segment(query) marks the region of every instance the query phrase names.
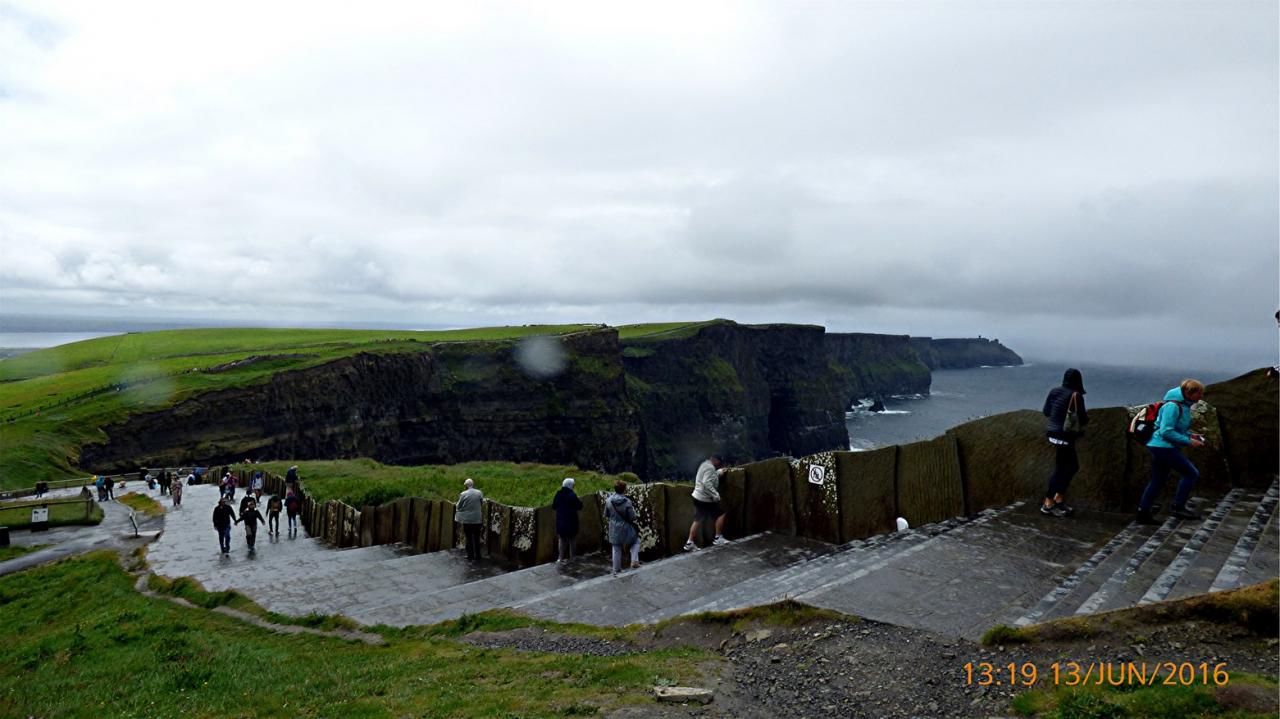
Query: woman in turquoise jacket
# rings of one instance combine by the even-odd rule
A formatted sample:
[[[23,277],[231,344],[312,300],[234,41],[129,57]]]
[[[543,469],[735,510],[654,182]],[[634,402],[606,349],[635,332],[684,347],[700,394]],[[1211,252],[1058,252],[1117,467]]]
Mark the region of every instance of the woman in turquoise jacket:
[[[1191,406],[1204,396],[1204,385],[1195,379],[1186,379],[1166,393],[1157,416],[1155,430],[1147,445],[1152,461],[1151,478],[1142,495],[1138,508],[1137,521],[1143,524],[1156,524],[1152,510],[1154,501],[1171,470],[1176,471],[1181,477],[1173,502],[1172,515],[1182,519],[1199,519],[1199,515],[1187,510],[1185,505],[1192,489],[1199,476],[1198,470],[1181,452],[1183,446],[1199,447],[1204,445],[1204,438],[1190,433]]]

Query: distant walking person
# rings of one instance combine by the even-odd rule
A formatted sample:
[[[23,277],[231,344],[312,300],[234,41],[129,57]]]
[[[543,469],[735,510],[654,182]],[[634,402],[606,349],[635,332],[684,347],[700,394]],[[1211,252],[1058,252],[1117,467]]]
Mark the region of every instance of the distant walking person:
[[[282,508],[282,501],[278,496],[273,494],[269,498],[267,505],[268,527],[268,534],[278,536],[279,534],[279,518]]]
[[[230,550],[231,528],[232,524],[235,519],[235,514],[228,499],[222,498],[214,509],[212,517],[214,527],[218,534],[221,552],[226,555]]]
[[[612,548],[612,575],[616,576],[620,572],[623,550],[630,548],[632,569],[641,566],[639,558],[639,532],[636,524],[638,517],[632,501],[626,496],[627,484],[619,479],[615,484],[615,493],[605,501],[605,514],[608,521],[608,535]]]
[[[552,507],[556,514],[556,532],[558,536],[558,563],[566,563],[573,557],[575,540],[579,530],[579,513],[583,508],[583,503],[574,490],[574,478],[565,478],[560,489],[554,497]]]
[[[287,489],[291,489],[301,500],[302,494],[300,488],[300,482],[298,472],[298,467],[295,465],[288,468],[285,479]]]
[[[287,516],[287,523],[288,529],[291,534],[296,531],[298,522],[298,517],[300,513],[301,503],[297,495],[290,490],[287,493],[284,502],[285,509]]]
[[[469,560],[479,560],[481,556],[481,540],[483,495],[480,490],[474,488],[474,481],[468,477],[463,484],[465,488],[457,501],[454,520],[463,526],[467,556]]]
[[[1205,444],[1203,436],[1190,433],[1192,405],[1204,397],[1204,385],[1195,379],[1184,379],[1179,386],[1169,390],[1164,397],[1165,403],[1160,407],[1151,439],[1146,443],[1152,462],[1151,478],[1143,493],[1138,506],[1137,521],[1142,524],[1155,524],[1153,504],[1170,471],[1176,471],[1181,477],[1173,501],[1172,516],[1182,519],[1200,519],[1199,515],[1186,509],[1186,504],[1193,486],[1199,477],[1198,469],[1182,454],[1181,447],[1200,447]]]
[[[113,477],[107,476],[105,482],[106,496],[108,500],[114,500],[114,493],[113,491],[116,483]]]
[[[259,523],[265,523],[265,520],[260,512],[258,511],[256,502],[251,500],[248,504],[246,509],[242,509],[240,516],[236,521],[238,523],[243,522],[245,526],[246,543],[250,552],[254,552],[255,548],[256,534]]]
[[[94,482],[98,497],[98,502],[105,502],[107,497],[106,493],[105,477],[100,475],[95,477]]]
[[[697,549],[696,539],[703,521],[714,522],[715,532],[713,544],[718,545],[729,543],[723,536],[725,513],[720,504],[720,496],[718,492],[719,479],[724,470],[722,459],[717,455],[712,455],[699,466],[695,478],[695,487],[692,494],[695,511],[695,519],[691,524],[687,541],[682,548],[686,551],[693,551]]]
[[[170,493],[172,501],[172,506],[179,507],[181,503],[184,487],[182,482],[173,482],[170,488]]]
[[[1081,372],[1073,367],[1065,370],[1062,385],[1054,388],[1047,395],[1042,412],[1047,418],[1045,435],[1055,451],[1055,464],[1039,511],[1046,516],[1063,517],[1073,514],[1075,510],[1066,503],[1065,496],[1071,480],[1080,469],[1075,443],[1082,434],[1089,420],[1084,401],[1085,390],[1083,385]]]

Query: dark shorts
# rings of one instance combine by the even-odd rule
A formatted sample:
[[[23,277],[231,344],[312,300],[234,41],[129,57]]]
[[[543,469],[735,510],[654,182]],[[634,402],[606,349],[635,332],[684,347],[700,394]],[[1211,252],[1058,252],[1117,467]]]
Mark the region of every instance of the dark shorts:
[[[710,520],[714,520],[724,514],[719,502],[705,502],[695,498],[693,501],[695,509],[695,519],[699,521]]]

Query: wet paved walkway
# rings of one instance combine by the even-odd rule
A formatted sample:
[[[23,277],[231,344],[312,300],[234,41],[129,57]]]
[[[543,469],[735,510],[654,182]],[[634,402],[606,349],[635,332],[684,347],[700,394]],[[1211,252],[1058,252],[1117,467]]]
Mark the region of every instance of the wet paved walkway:
[[[19,546],[43,546],[38,550],[0,563],[0,576],[84,552],[100,549],[121,549],[129,551],[146,543],[148,538],[134,538],[134,528],[129,520],[131,509],[117,501],[99,503],[104,515],[103,521],[97,525],[56,527],[46,531],[11,530],[10,543]],[[137,515],[136,520],[143,535],[152,535],[163,526],[163,519]],[[125,491],[116,491],[115,496],[133,492],[155,497],[167,506],[169,497],[158,497],[158,490],[147,490],[145,483],[129,483]],[[53,498],[73,497],[79,494],[80,487],[50,491],[44,497]],[[19,501],[34,501],[33,496]]]
[[[259,530],[257,552],[248,553],[241,525],[235,528],[232,553],[221,555],[211,521],[217,487],[189,487],[183,507],[169,513],[164,533],[147,554],[154,572],[169,577],[192,576],[212,591],[235,588],[270,610],[293,615],[340,614],[364,623],[400,626],[432,623],[502,606],[546,619],[607,625],[654,622],[692,612],[735,609],[788,599],[885,622],[973,638],[992,626],[1136,603],[1153,593],[1204,591],[1212,581],[1236,584],[1274,577],[1276,547],[1275,486],[1268,492],[1239,492],[1228,498],[1198,501],[1206,511],[1205,522],[1171,520],[1161,527],[1138,527],[1125,515],[1081,511],[1070,519],[1045,518],[1031,502],[836,547],[800,538],[766,534],[654,562],[612,579],[605,555],[586,555],[567,565],[548,564],[522,570],[490,561],[468,562],[459,550],[414,555],[395,545],[335,550],[304,536],[271,537]],[[1224,566],[1232,556],[1237,570]]]

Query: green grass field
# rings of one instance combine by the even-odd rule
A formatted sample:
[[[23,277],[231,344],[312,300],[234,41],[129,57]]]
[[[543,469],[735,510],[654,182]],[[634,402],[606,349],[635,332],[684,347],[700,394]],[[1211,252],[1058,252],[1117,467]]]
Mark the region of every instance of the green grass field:
[[[384,465],[369,459],[297,462],[304,490],[319,502],[335,498],[355,507],[380,504],[401,497],[417,497],[455,501],[463,488],[463,481],[470,476],[487,498],[513,506],[539,507],[549,504],[565,477],[575,478],[575,491],[580,495],[602,490],[611,490],[616,480],[634,481],[634,475],[607,475],[567,466],[489,462],[474,462],[448,466],[431,465],[412,467]],[[242,472],[262,468],[283,476],[292,462],[269,462],[256,465],[238,465]]]
[[[709,325],[730,322],[727,320],[711,320],[696,322],[650,323],[644,324],[624,325],[618,327],[619,339],[623,341],[662,341],[689,337],[694,335],[702,328]]]
[[[711,653],[682,647],[615,657],[591,657],[484,649],[451,641],[447,635],[487,624],[464,621],[449,624],[458,631],[386,630],[387,646],[376,646],[311,635],[279,635],[200,608],[188,608],[138,594],[111,554],[97,553],[0,578],[0,637],[0,667],[0,715],[54,717],[176,716],[349,717],[447,716],[452,717],[555,717],[596,714],[597,709],[653,701],[649,693],[654,683],[697,680],[700,665],[714,658]]]
[[[95,503],[86,515],[86,503],[51,504],[49,508],[49,526],[90,525],[95,525],[101,522],[103,518],[103,513],[100,507]],[[30,525],[31,507],[22,507],[20,508],[0,508],[0,526],[6,526],[12,529],[23,529]]]
[[[535,335],[564,334],[589,328],[585,325],[486,328],[423,332],[399,331],[259,329],[198,329],[129,334],[79,342],[0,360],[0,488],[27,487],[40,480],[54,480],[83,474],[76,467],[81,445],[106,439],[100,428],[123,420],[130,413],[164,408],[203,392],[259,384],[278,372],[308,368],[361,352],[391,353],[420,351],[429,343],[492,340],[510,340]],[[233,368],[225,365],[252,357],[267,358]]]

